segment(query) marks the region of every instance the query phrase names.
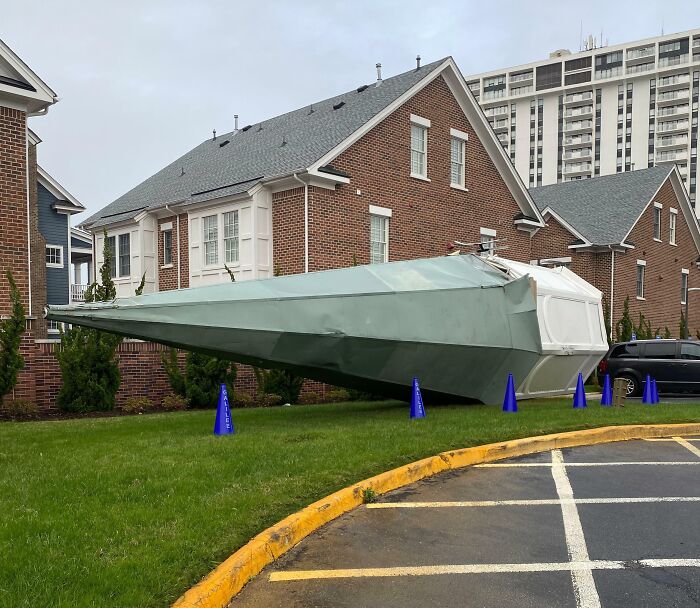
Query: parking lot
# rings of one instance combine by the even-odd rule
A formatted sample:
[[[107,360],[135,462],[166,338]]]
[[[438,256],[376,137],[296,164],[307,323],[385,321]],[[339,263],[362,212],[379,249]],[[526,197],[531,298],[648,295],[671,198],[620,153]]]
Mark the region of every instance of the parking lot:
[[[615,443],[548,452],[445,473],[382,496],[378,502],[362,506],[319,530],[254,578],[232,603],[231,607],[370,607],[401,607],[454,606],[503,607],[700,606],[700,437],[688,437]]]

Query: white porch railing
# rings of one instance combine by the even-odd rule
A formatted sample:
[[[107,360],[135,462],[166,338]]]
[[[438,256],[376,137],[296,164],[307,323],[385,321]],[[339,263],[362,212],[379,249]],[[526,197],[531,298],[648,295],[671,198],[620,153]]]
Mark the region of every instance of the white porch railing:
[[[84,298],[85,292],[88,286],[84,284],[70,284],[70,298],[72,302],[83,302]]]

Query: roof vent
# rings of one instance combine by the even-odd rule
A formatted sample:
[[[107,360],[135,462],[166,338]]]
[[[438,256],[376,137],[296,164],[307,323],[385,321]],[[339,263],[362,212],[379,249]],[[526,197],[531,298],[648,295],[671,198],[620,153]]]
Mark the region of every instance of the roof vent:
[[[263,129],[262,123],[260,123],[258,128],[258,132],[262,131]]]
[[[225,146],[230,143],[230,140],[226,140],[219,144],[220,148]]]
[[[308,113],[308,115],[310,115],[315,112],[313,105],[314,104],[311,104]]]
[[[287,145],[286,137],[287,136],[283,135],[282,144],[281,142],[281,147],[283,147]]]
[[[237,133],[239,129],[238,128],[238,119],[239,117],[236,113],[234,116],[234,133]]]
[[[252,126],[253,125],[247,125],[240,130],[244,132],[248,130],[252,127]]]
[[[340,109],[341,108],[345,105],[345,103],[344,101],[340,101],[340,102],[334,105],[333,104],[333,109],[336,110]]]
[[[380,85],[382,81],[381,70],[382,66],[380,62],[376,64],[377,73],[377,77],[376,86]]]
[[[420,63],[421,63],[421,59],[420,55],[417,55],[416,58],[416,70],[419,70],[421,66]]]
[[[212,141],[215,141],[216,139],[216,129],[214,129],[213,132],[213,137]]]
[[[356,91],[359,93],[360,93],[366,90],[369,86],[370,85],[363,85],[359,87],[358,87]]]
[[[181,166],[181,171],[180,176],[184,176],[185,175],[185,171],[184,166]]]

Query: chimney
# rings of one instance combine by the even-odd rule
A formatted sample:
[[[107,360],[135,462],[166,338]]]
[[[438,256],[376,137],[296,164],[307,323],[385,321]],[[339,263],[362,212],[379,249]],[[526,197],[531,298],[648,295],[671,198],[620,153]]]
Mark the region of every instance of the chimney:
[[[234,133],[237,133],[239,129],[238,126],[238,119],[239,117],[236,113],[234,116]]]
[[[380,62],[376,64],[377,74],[377,80],[376,85],[378,86],[382,83],[381,68],[382,66]]]
[[[416,70],[420,69],[421,58],[420,55],[417,55],[416,58]]]

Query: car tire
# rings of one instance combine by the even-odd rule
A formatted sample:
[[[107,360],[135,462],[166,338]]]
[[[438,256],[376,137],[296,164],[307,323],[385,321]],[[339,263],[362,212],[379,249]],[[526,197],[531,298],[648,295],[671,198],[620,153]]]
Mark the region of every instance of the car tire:
[[[641,390],[642,386],[638,379],[634,376],[630,374],[622,374],[617,378],[623,378],[627,383],[626,397],[637,397],[641,395]]]

